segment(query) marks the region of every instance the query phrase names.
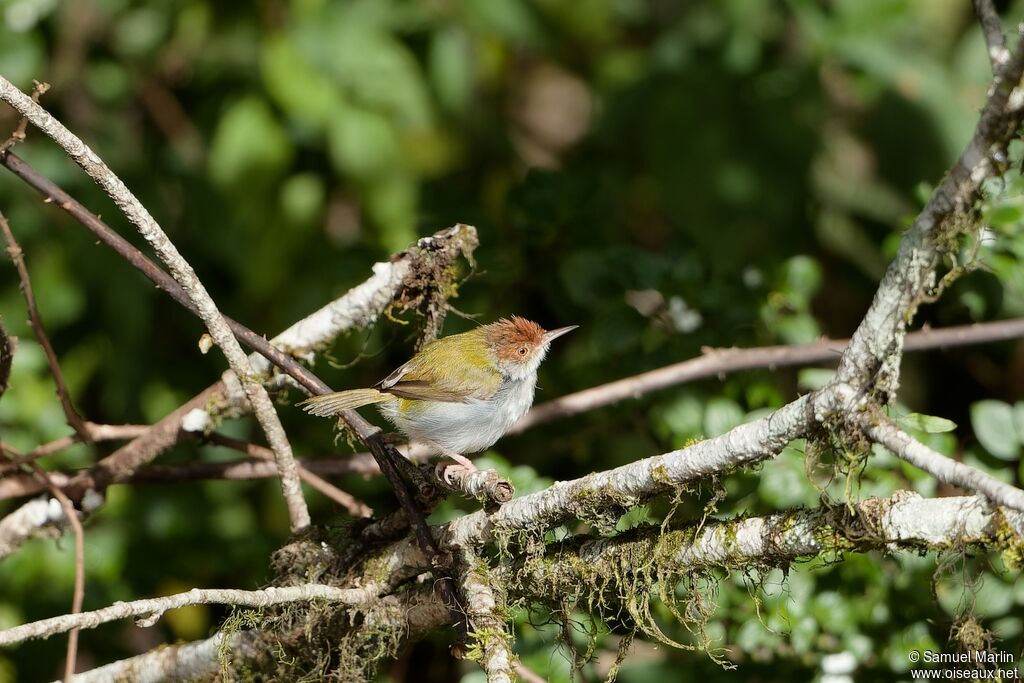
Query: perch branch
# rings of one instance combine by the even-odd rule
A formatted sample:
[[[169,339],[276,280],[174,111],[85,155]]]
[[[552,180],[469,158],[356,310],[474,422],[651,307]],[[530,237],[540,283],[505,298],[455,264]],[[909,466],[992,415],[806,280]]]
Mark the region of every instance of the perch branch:
[[[88,440],[92,442],[133,439],[145,433],[151,427],[147,425],[118,425],[102,424],[86,421],[83,424],[88,434]],[[7,463],[0,462],[0,473],[7,466],[18,466],[56,453],[82,442],[82,438],[77,434],[73,434],[39,445],[23,455],[15,456]],[[0,450],[11,452],[7,444],[0,442]],[[24,495],[28,495],[36,491],[27,491]],[[6,497],[0,494],[0,499]]]
[[[575,480],[558,482],[542,491],[513,499],[492,513],[479,511],[466,515],[434,529],[434,534],[445,547],[473,547],[492,542],[496,534],[523,531],[540,534],[566,521],[582,509],[593,510],[627,509],[682,484],[750,465],[776,455],[791,441],[806,434],[815,424],[808,397],[802,397],[767,416],[739,426],[722,435],[696,443],[679,450],[633,462],[613,469],[591,474]],[[382,550],[382,554],[397,554],[406,557],[409,553],[409,539],[403,539]],[[428,568],[421,557],[420,572]]]
[[[446,461],[433,466],[425,465],[421,469],[433,485],[443,490],[458,493],[466,497],[475,499],[486,505],[501,505],[508,502],[514,497],[515,489],[513,483],[495,470],[468,470],[460,465],[453,465]]]

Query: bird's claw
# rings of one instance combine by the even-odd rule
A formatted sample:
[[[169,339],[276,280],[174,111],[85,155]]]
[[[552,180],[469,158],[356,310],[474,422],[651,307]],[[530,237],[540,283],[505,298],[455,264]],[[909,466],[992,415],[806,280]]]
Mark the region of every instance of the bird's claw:
[[[435,473],[438,478],[449,486],[455,487],[455,480],[459,474],[467,474],[477,470],[476,466],[470,461],[463,458],[464,462],[442,462],[437,465],[435,469]]]

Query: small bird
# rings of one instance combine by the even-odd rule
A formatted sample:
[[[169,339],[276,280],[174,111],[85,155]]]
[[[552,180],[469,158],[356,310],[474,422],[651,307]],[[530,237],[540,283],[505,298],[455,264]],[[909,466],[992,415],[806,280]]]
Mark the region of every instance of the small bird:
[[[528,410],[533,403],[538,368],[554,339],[576,329],[575,325],[547,331],[536,323],[514,315],[467,332],[441,338],[428,343],[411,359],[372,388],[346,390],[307,399],[299,404],[309,413],[321,417],[335,416],[344,410],[375,404],[383,415],[410,439],[427,443],[470,470],[476,469],[464,455],[485,450],[503,436]]]

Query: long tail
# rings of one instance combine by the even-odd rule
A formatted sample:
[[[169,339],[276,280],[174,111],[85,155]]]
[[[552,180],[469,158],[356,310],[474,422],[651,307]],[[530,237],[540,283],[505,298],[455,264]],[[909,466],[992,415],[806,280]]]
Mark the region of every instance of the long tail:
[[[390,394],[384,393],[372,388],[341,391],[313,397],[303,401],[297,404],[307,412],[315,416],[326,417],[334,416],[343,410],[350,409],[383,402],[393,398]]]

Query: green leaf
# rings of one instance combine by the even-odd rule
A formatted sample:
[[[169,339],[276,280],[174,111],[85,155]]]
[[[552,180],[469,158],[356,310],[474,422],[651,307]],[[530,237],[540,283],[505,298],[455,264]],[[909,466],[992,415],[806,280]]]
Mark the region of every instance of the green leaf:
[[[289,38],[277,37],[266,42],[261,51],[261,74],[267,90],[276,103],[286,112],[300,121],[319,130],[326,126],[333,115],[337,114],[341,106],[341,96],[335,83],[306,60]]]
[[[384,111],[403,127],[413,129],[429,126],[432,120],[432,111],[424,77],[417,61],[408,47],[393,36],[359,27],[347,26],[340,34],[330,37],[332,47],[327,54],[325,66],[354,102],[365,107]]]
[[[396,173],[373,183],[367,190],[366,208],[368,213],[379,229],[383,246],[391,252],[404,250],[416,239],[416,208],[418,201],[418,187],[409,174]]]
[[[991,207],[985,213],[985,221],[996,227],[1018,224],[1024,217],[1024,207],[1018,204],[1005,203]]]
[[[905,429],[912,429],[932,434],[948,432],[955,430],[957,426],[953,421],[940,417],[916,413],[911,413],[897,418],[896,422]]]
[[[814,502],[819,495],[813,484],[808,480],[804,466],[803,455],[791,447],[787,447],[779,456],[766,465],[759,476],[758,485],[758,493],[761,499],[776,509],[781,509]]]
[[[715,397],[708,402],[704,417],[704,433],[708,438],[718,436],[728,431],[742,422],[745,414],[738,404],[727,398]]]
[[[334,164],[337,169],[358,179],[365,180],[386,175],[402,164],[401,149],[395,129],[386,116],[378,112],[353,106],[346,106],[333,117],[328,128],[328,151]]]
[[[469,101],[473,83],[473,64],[469,38],[462,29],[448,28],[435,34],[430,46],[428,67],[431,80],[438,98],[445,109],[455,112],[462,112]]]
[[[704,407],[700,399],[692,394],[685,394],[661,406],[654,411],[656,425],[660,434],[684,438],[691,438],[700,436],[703,424]]]
[[[534,43],[541,33],[540,27],[530,8],[530,4],[514,0],[463,0],[462,7],[468,22],[475,28],[495,33],[514,43]]]
[[[1024,445],[1024,401],[1019,401],[1013,405],[1013,418],[1017,433],[1018,441]]]
[[[826,368],[806,368],[798,371],[798,387],[802,389],[814,391],[822,388],[832,381],[835,376],[835,370]]]
[[[121,54],[130,57],[151,55],[165,39],[169,28],[172,24],[168,19],[166,8],[158,7],[143,7],[124,14],[116,23],[108,44]]]
[[[313,173],[302,173],[290,177],[281,187],[280,202],[285,217],[297,224],[309,224],[315,221],[322,212],[326,198],[326,189],[323,182],[319,176]]]
[[[39,77],[44,70],[44,61],[46,52],[41,37],[36,33],[25,33],[10,31],[5,27],[4,22],[0,20],[0,64],[3,64],[3,74],[7,79],[26,90],[31,89],[33,77]],[[5,139],[9,131],[2,133]]]
[[[815,319],[809,314],[800,314],[783,316],[779,318],[776,324],[777,332],[781,339],[789,344],[805,344],[815,342],[821,335],[821,331]]]
[[[788,260],[784,267],[784,286],[788,294],[799,299],[801,303],[807,303],[819,288],[823,279],[821,268],[815,259],[807,256],[797,256]]]
[[[251,189],[254,181],[269,180],[277,175],[290,163],[293,150],[288,136],[265,101],[256,97],[246,97],[233,103],[220,119],[212,140],[209,161],[209,173],[214,180],[223,185],[244,186]]]
[[[982,446],[992,455],[1003,460],[1015,460],[1019,452],[1021,441],[1015,424],[1013,407],[1001,401],[989,399],[976,402],[970,408],[971,421],[974,432]]]

